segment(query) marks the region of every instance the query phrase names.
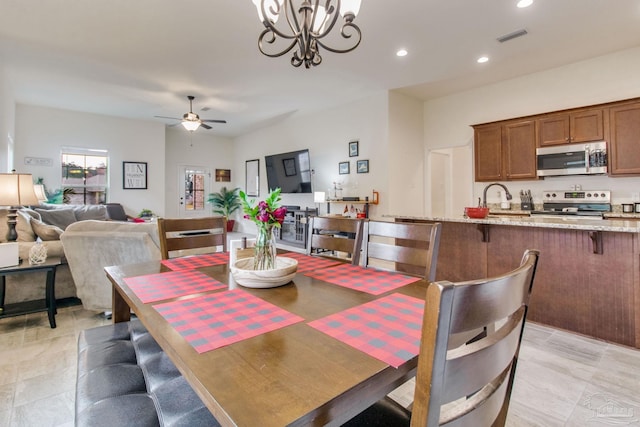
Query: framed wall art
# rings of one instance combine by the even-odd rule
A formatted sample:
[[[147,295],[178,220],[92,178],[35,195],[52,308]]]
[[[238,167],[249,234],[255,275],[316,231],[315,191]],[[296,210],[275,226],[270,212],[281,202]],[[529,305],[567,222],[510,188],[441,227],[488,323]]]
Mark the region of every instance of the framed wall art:
[[[260,181],[259,172],[259,158],[254,160],[249,160],[245,162],[245,193],[249,196],[255,197],[259,196]]]
[[[349,157],[355,157],[359,155],[359,142],[357,141],[351,141],[353,142],[349,142]]]
[[[218,182],[229,182],[232,180],[230,179],[231,171],[228,169],[216,169],[215,172],[215,181]]]
[[[358,160],[356,165],[357,173],[369,173],[369,160]]]
[[[348,162],[340,162],[339,165],[339,174],[350,174],[350,163]]]
[[[147,162],[133,162],[123,161],[123,189],[147,189]]]

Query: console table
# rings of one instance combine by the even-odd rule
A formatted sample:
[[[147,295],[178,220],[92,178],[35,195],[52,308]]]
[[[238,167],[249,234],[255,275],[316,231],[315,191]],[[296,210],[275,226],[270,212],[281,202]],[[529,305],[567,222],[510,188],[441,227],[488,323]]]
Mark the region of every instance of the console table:
[[[56,328],[55,315],[57,312],[55,294],[55,277],[57,266],[61,264],[61,259],[58,257],[50,257],[42,264],[36,265],[32,265],[26,260],[21,260],[19,265],[0,269],[0,318],[43,311],[48,311],[48,317],[51,328]],[[45,296],[44,300],[29,301],[11,304],[4,306],[5,296],[6,276],[14,274],[21,274],[38,272],[43,271],[47,273],[46,278]]]

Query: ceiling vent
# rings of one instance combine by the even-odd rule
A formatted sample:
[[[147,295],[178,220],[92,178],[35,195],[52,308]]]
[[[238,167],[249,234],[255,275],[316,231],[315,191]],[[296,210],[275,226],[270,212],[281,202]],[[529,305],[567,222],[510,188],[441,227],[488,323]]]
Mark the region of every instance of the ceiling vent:
[[[210,107],[205,107],[207,106],[203,107],[202,106],[201,111],[209,111],[210,109]]]
[[[499,37],[496,39],[501,43],[502,43],[525,35],[529,33],[524,29],[521,29]]]

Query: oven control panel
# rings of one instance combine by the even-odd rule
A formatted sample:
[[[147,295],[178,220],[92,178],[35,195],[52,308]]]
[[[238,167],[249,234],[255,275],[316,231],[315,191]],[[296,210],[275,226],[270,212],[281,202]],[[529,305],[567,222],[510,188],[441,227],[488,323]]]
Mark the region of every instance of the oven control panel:
[[[570,190],[547,190],[543,192],[543,202],[555,202],[596,203],[610,203],[611,199],[611,190],[582,190],[578,191]]]

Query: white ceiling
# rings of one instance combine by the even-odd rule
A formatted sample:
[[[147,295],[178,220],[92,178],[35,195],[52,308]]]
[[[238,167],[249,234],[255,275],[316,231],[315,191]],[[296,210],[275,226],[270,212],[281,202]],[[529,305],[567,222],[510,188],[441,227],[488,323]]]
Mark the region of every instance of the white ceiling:
[[[289,55],[273,59],[259,53],[256,42],[261,29],[252,0],[0,0],[0,66],[17,102],[139,119],[161,121],[153,116],[181,117],[188,109],[187,95],[195,95],[194,110],[204,119],[226,119],[228,124],[213,124],[213,130],[197,130],[228,136],[239,135],[297,111],[314,111],[364,97],[381,90],[397,89],[422,99],[439,96],[640,45],[640,0],[538,0],[528,9],[515,8],[516,0],[364,0],[356,21],[363,33],[362,44],[349,54],[323,53],[323,64],[311,69],[291,67]],[[501,44],[495,38],[523,28],[530,34]],[[410,51],[407,57],[397,58],[394,52],[402,47]],[[476,64],[476,58],[487,54],[491,59],[487,64]]]

